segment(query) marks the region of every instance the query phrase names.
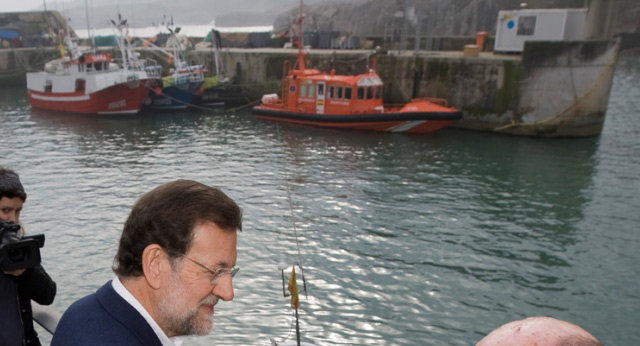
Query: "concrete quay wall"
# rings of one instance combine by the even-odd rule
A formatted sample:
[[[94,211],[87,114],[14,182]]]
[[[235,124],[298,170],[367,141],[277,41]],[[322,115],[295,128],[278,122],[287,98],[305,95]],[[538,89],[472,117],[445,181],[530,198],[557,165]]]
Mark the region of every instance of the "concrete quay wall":
[[[460,52],[410,52],[381,55],[375,68],[385,83],[384,98],[386,103],[403,103],[414,97],[434,97],[447,99],[449,104],[464,111],[463,119],[455,123],[454,127],[519,135],[554,137],[580,137],[600,134],[603,126],[619,47],[618,41],[582,41],[578,42],[528,42],[522,55],[482,53],[477,57],[466,57]],[[238,73],[240,83],[246,86],[250,99],[257,100],[264,93],[279,93],[284,61],[295,62],[296,50],[255,49],[251,50],[225,50],[220,53],[221,65],[232,74]],[[313,50],[308,56],[307,65],[327,72],[334,68],[337,74],[353,74],[364,73],[371,62],[366,51],[347,51]],[[211,70],[215,69],[212,51],[191,51],[190,59],[208,66]]]
[[[45,63],[53,59],[59,58],[60,54],[57,48],[47,47],[49,48],[24,48],[0,49],[0,87],[15,86],[22,86],[26,85],[26,72],[43,70]]]

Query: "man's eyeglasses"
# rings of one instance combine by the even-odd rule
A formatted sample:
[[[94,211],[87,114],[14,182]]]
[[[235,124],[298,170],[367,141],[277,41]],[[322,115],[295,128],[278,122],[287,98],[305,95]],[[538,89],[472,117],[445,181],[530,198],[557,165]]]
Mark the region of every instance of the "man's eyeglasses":
[[[236,267],[228,268],[221,268],[213,270],[189,257],[183,254],[179,254],[183,257],[187,259],[206,270],[212,274],[211,285],[217,285],[226,275],[230,275],[232,278],[236,275],[240,268]]]

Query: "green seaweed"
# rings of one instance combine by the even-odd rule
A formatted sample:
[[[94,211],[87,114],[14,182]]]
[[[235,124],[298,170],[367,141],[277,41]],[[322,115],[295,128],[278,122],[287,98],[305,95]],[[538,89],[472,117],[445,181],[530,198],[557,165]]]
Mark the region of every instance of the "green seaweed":
[[[503,114],[508,110],[517,108],[519,97],[519,89],[521,73],[521,69],[520,64],[517,64],[511,61],[504,61],[503,63],[504,75],[502,88],[498,89],[495,96],[494,113],[499,114]]]

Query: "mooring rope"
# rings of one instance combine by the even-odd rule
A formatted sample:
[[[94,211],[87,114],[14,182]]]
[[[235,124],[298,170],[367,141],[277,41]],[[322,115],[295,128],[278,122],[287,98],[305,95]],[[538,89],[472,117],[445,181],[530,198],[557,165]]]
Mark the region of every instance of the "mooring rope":
[[[284,179],[285,177],[285,183],[288,200],[291,221],[293,230],[294,230],[294,235],[297,249],[298,259],[298,263],[301,269],[303,277],[304,275],[304,270],[302,264],[302,260],[300,248],[300,244],[297,230],[295,222],[295,218],[292,205],[292,201],[290,189],[289,184],[289,180],[286,169],[283,169]],[[277,135],[279,141],[282,141],[280,133],[279,126],[278,122],[276,122]]]

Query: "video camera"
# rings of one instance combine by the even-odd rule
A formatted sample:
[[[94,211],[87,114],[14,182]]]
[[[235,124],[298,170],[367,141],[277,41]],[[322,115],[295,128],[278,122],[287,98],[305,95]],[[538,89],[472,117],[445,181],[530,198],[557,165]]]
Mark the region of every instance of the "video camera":
[[[17,224],[0,220],[0,270],[11,271],[22,269],[31,268],[41,263],[40,248],[44,246],[45,236],[41,234],[19,238],[18,233],[21,227]]]

